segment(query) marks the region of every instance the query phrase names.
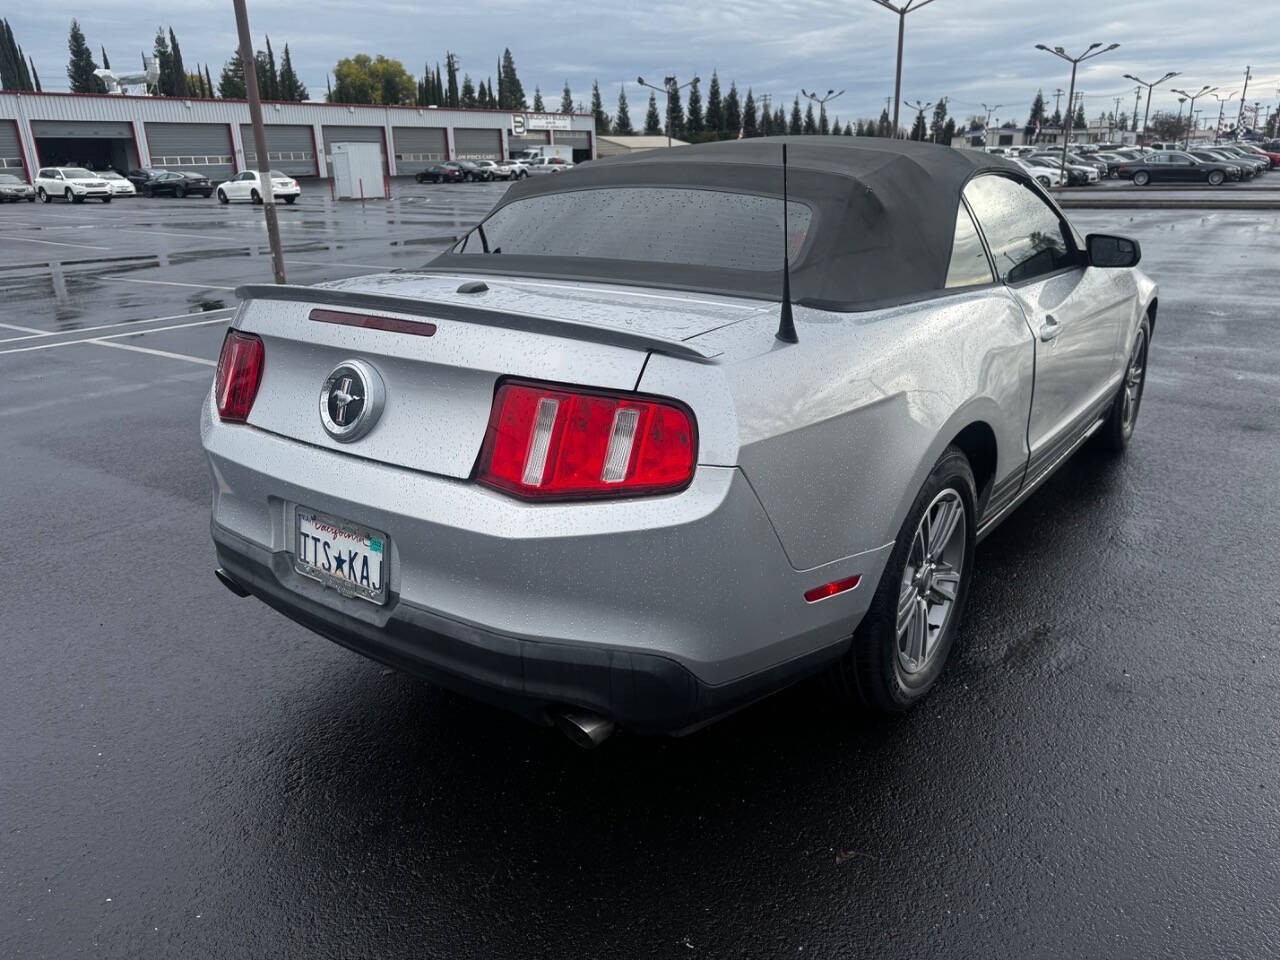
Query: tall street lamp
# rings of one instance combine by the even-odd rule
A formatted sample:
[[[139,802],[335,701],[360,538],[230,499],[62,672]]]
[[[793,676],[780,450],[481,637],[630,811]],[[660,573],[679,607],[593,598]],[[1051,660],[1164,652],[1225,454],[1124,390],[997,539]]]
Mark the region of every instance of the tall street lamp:
[[[1179,113],[1177,119],[1177,124],[1175,128],[1175,144],[1177,139],[1176,133],[1182,133],[1181,119],[1183,108],[1188,98],[1184,96],[1179,96],[1178,98],[1179,108]]]
[[[1195,101],[1201,97],[1216,90],[1218,88],[1205,84],[1198,92],[1192,93],[1184,89],[1173,88],[1173,92],[1188,98],[1190,104],[1188,108],[1189,126],[1184,139],[1184,150],[1189,146],[1190,133],[1194,131],[1196,122]]]
[[[700,82],[700,78],[696,76],[684,84],[677,84],[675,76],[666,76],[663,81],[664,85],[660,87],[646,82],[643,77],[637,77],[637,84],[659,92],[663,92],[666,99],[666,123],[667,147],[671,148],[672,132],[671,97],[680,90]]]
[[[830,88],[823,97],[813,92],[809,92],[801,88],[801,94],[811,101],[818,104],[820,108],[820,117],[825,115],[825,107],[826,103],[837,98],[846,91],[842,90],[835,92]]]
[[[886,0],[871,0],[875,3],[895,13],[899,19],[894,95],[893,100],[893,138],[897,138],[899,134],[899,107],[901,95],[901,81],[903,57],[903,50],[906,15],[923,7],[934,0],[908,0],[904,3],[897,5]]]
[[[1147,96],[1142,129],[1144,146],[1146,141],[1149,115],[1152,91],[1153,87],[1179,75],[1178,73],[1172,71],[1167,73],[1159,79],[1149,83],[1131,74],[1124,74],[1125,78],[1131,80],[1140,85],[1147,88]]]
[[[1060,168],[1060,173],[1063,184],[1067,181],[1065,170],[1067,154],[1073,117],[1071,112],[1074,101],[1074,89],[1078,65],[1082,62],[1118,48],[1121,44],[1113,43],[1104,47],[1101,43],[1095,42],[1082,54],[1077,57],[1070,57],[1061,46],[1049,47],[1042,44],[1035,45],[1036,49],[1048,52],[1072,64],[1072,70],[1068,100],[1068,112],[1064,126],[1062,154]]]
[[[1215,144],[1220,142],[1223,122],[1225,103],[1234,99],[1236,92],[1234,91],[1224,96],[1215,92],[1211,94],[1220,103],[1220,109],[1218,121],[1215,131]]]
[[[987,148],[994,145],[987,142],[988,138],[992,114],[1003,106],[1005,106],[1000,104],[990,105],[983,103],[981,105],[986,112],[986,119],[984,125],[984,144]]]
[[[924,111],[933,106],[933,102],[922,102],[918,100],[914,101],[904,101],[906,105],[918,111],[918,115],[922,115]]]

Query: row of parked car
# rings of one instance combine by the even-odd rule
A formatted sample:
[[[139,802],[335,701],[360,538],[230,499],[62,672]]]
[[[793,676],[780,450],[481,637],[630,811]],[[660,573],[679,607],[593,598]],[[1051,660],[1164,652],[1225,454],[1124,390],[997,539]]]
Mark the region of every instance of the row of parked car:
[[[415,178],[418,183],[478,182],[491,182],[497,180],[518,180],[533,175],[561,173],[574,169],[573,163],[560,157],[544,156],[527,159],[515,159],[499,161],[489,160],[470,161],[466,160],[456,160],[432,164],[416,174]]]
[[[1091,185],[1106,179],[1128,179],[1139,186],[1157,182],[1202,182],[1213,186],[1248,180],[1280,164],[1280,144],[1258,144],[1243,142],[1228,144],[1195,144],[1184,150],[1176,144],[1160,144],[1147,148],[1128,146],[1105,148],[1087,145],[1075,146],[1067,150],[1064,167],[1062,148],[1031,146],[993,149],[1022,166],[1045,187]]]
[[[31,186],[14,175],[0,175],[0,201],[39,200],[45,203],[58,199],[75,204],[92,198],[107,203],[116,198],[137,196],[183,198],[189,196],[211,197],[215,195],[222,204],[237,200],[262,203],[262,186],[259,171],[243,171],[216,185],[205,174],[150,168],[129,170],[125,175],[113,170],[93,171],[80,167],[40,167]],[[291,205],[302,192],[296,178],[271,170],[271,188],[274,196]]]

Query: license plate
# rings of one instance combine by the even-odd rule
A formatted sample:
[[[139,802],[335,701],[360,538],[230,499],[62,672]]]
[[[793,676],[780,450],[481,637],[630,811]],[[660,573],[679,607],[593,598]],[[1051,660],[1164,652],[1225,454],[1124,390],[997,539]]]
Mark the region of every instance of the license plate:
[[[360,598],[376,604],[386,604],[387,538],[381,533],[343,519],[302,508],[296,510],[295,567],[297,572],[336,590],[343,596]]]

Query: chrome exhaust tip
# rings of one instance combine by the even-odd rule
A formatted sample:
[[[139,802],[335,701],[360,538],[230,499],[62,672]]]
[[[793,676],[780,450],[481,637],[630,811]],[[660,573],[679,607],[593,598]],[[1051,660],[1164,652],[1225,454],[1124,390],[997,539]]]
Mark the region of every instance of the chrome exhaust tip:
[[[571,741],[580,748],[590,750],[598,746],[611,736],[615,729],[615,725],[613,721],[598,714],[586,711],[566,711],[554,714],[553,718],[557,727]]]
[[[242,586],[221,568],[215,568],[215,577],[229,590],[237,596],[242,598],[250,596],[249,591]]]

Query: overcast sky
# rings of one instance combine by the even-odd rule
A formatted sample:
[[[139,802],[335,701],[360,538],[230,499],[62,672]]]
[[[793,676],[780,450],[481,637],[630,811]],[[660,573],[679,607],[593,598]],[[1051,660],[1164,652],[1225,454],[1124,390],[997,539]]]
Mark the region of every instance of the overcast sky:
[[[729,80],[789,103],[800,88],[847,90],[829,109],[844,119],[877,116],[892,93],[897,17],[868,0],[737,0],[730,4],[621,0],[535,0],[467,0],[447,6],[396,0],[278,0],[272,4],[248,0],[256,40],[269,33],[278,59],[287,41],[297,70],[315,98],[323,97],[326,76],[338,58],[360,52],[400,58],[414,77],[451,48],[474,79],[490,77],[504,45],[511,48],[528,97],[539,84],[551,108],[567,79],[576,99],[588,103],[592,79],[598,79],[610,113],[621,82],[627,82],[633,122],[643,118],[643,102],[633,78],[701,75],[704,98],[713,67],[727,90]],[[1256,20],[1257,30],[1243,26],[1235,13],[1204,0],[1076,0],[1046,3],[1004,0],[937,0],[907,18],[903,99],[932,101],[948,95],[955,115],[983,114],[980,104],[1004,104],[995,116],[1024,122],[1037,87],[1044,90],[1052,112],[1054,89],[1068,87],[1070,65],[1033,48],[1038,41],[1079,54],[1094,40],[1123,46],[1083,66],[1078,82],[1090,118],[1112,108],[1118,95],[1124,112],[1134,109],[1133,83],[1122,78],[1127,71],[1150,81],[1173,69],[1184,74],[1157,90],[1151,109],[1178,107],[1169,87],[1211,84],[1239,92],[1246,63],[1255,69],[1247,99],[1275,105],[1280,77],[1280,50],[1273,30]],[[236,44],[231,0],[136,1],[124,4],[22,6],[8,15],[18,41],[35,60],[45,90],[66,90],[67,31],[71,15],[78,15],[94,54],[103,44],[116,68],[136,63],[140,48],[150,49],[156,24],[175,28],[187,67],[208,61],[214,79]]]

